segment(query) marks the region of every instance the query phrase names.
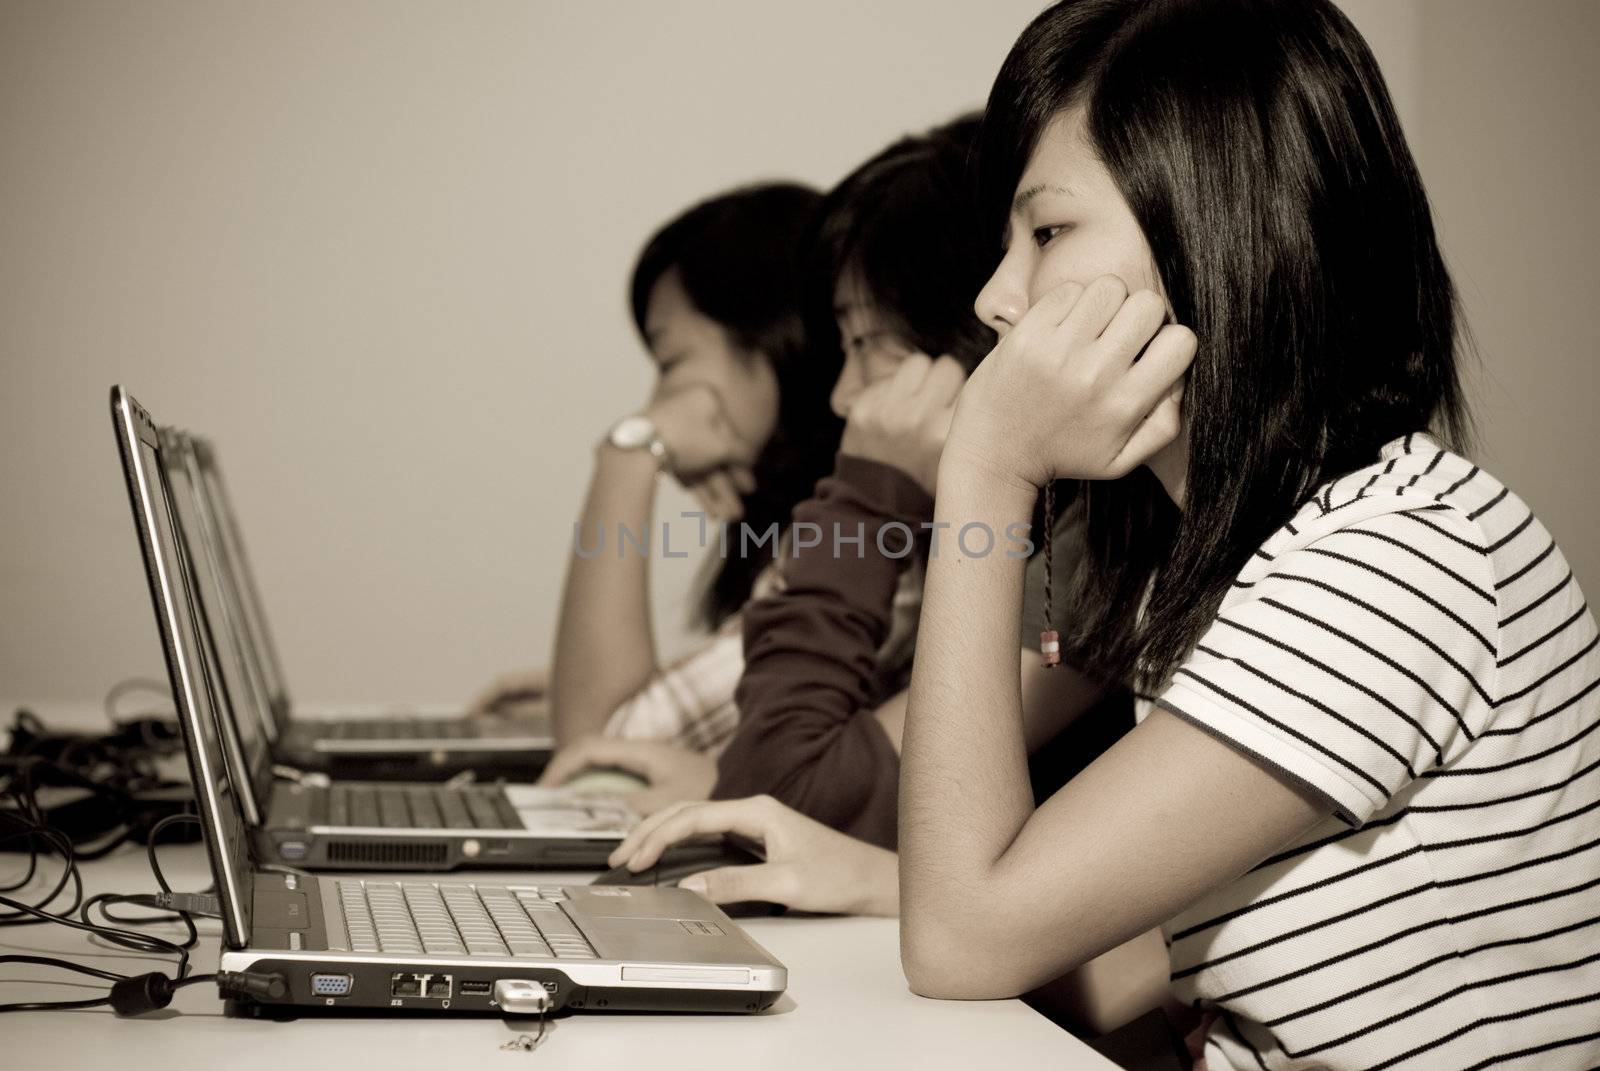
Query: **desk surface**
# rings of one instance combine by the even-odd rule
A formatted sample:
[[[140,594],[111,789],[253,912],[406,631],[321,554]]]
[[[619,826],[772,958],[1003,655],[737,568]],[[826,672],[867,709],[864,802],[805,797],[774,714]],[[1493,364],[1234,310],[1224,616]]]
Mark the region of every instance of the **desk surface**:
[[[744,928],[789,968],[789,991],[769,1012],[754,1016],[574,1013],[551,1020],[545,1039],[534,1053],[501,1052],[498,1046],[534,1026],[530,1021],[476,1016],[313,1017],[281,1022],[226,1016],[213,986],[202,984],[180,990],[171,1008],[142,1019],[117,1019],[108,1008],[0,1015],[0,1066],[21,1069],[80,1066],[113,1058],[122,1066],[181,1069],[331,1067],[334,1060],[374,1062],[372,1071],[429,1066],[444,1069],[475,1067],[606,1068],[647,1065],[652,1071],[733,1067],[769,1069],[865,1066],[969,1069],[1001,1057],[1011,1066],[1101,1070],[1115,1067],[1019,1001],[959,1002],[926,1000],[909,993],[899,965],[896,921],[868,918],[765,918],[740,921]],[[0,928],[0,953],[56,956],[124,973],[171,969],[172,960],[141,957],[57,925]],[[104,993],[104,984],[60,971],[12,963],[0,966],[0,1003],[37,999],[79,999]],[[84,866],[86,893],[155,891],[142,848],[125,847],[107,859]],[[175,889],[197,891],[211,882],[200,845],[163,848],[163,866]],[[191,961],[196,974],[216,969],[221,923],[201,922],[201,941]],[[0,853],[0,885],[20,877],[26,856]],[[584,883],[592,874],[536,874],[540,883]],[[42,888],[37,880],[15,896],[36,900]],[[160,935],[182,936],[176,924],[149,928]],[[495,881],[527,875],[494,873]]]

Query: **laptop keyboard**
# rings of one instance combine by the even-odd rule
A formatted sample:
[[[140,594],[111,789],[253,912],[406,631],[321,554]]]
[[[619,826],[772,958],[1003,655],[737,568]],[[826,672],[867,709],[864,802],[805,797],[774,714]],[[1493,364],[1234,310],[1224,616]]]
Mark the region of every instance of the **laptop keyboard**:
[[[378,828],[468,829],[522,829],[524,825],[500,789],[493,786],[466,786],[453,788],[437,785],[374,785],[333,783],[326,790],[326,825]]]
[[[353,952],[579,959],[597,959],[592,947],[561,906],[566,894],[554,887],[475,886],[465,883],[400,882],[341,880],[337,884]]]

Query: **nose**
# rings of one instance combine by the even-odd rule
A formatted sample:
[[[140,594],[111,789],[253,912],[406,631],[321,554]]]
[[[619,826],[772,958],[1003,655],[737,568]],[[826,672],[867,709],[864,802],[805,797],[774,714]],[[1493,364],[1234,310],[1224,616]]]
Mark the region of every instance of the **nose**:
[[[865,388],[865,384],[858,360],[850,356],[846,356],[838,379],[830,395],[830,407],[834,414],[841,419],[846,419],[855,400]]]
[[[1028,301],[1023,268],[1015,248],[1008,251],[978,295],[973,306],[978,318],[1002,337],[1019,321],[1028,308]]]

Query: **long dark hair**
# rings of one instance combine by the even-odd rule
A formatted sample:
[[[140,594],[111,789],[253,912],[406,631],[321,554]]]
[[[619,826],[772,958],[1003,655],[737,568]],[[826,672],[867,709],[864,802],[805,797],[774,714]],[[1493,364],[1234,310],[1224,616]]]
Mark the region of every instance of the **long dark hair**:
[[[722,326],[750,361],[763,355],[771,364],[778,384],[779,410],[775,430],[754,464],[755,490],[743,497],[744,523],[760,534],[774,523],[786,529],[794,506],[810,494],[815,483],[830,471],[842,426],[829,410],[828,399],[842,363],[836,348],[809,346],[800,310],[801,248],[821,195],[812,189],[792,183],[768,183],[735,189],[695,205],[662,227],[644,244],[630,281],[630,310],[642,338],[651,291],[664,275],[675,268],[690,301],[699,312]],[[735,523],[729,524],[727,557],[707,575],[697,615],[701,623],[714,628],[744,604],[761,569],[771,560],[772,541],[761,552],[747,556],[734,552],[743,546]]]
[[[816,217],[806,275],[804,308],[808,333],[817,349],[841,350],[834,306],[835,285],[847,272],[856,275],[886,322],[900,337],[931,357],[949,354],[971,370],[994,346],[995,335],[973,312],[973,301],[998,259],[998,245],[979,224],[972,158],[981,116],[975,112],[924,133],[899,139],[855,169],[827,194]]]
[[[1176,512],[1149,471],[1085,487],[1089,555],[1069,582],[1071,617],[1067,639],[1079,659],[1105,674],[1134,675],[1146,688],[1162,681],[1197,642],[1246,559],[1322,483],[1372,462],[1384,442],[1434,423],[1446,440],[1461,445],[1469,431],[1455,360],[1455,293],[1437,246],[1429,206],[1377,64],[1359,33],[1329,0],[1064,0],[1037,17],[1014,46],[994,84],[981,134],[980,178],[986,226],[999,235],[1020,177],[1046,124],[1066,107],[1084,107],[1090,139],[1144,233],[1176,319],[1194,330],[1201,344],[1185,387],[1189,465],[1185,510]]]

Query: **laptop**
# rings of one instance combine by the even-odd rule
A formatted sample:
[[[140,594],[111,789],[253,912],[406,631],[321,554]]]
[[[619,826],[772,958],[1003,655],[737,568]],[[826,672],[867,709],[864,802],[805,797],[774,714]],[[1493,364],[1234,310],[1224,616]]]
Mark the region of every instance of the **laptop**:
[[[536,774],[548,760],[555,744],[548,716],[517,717],[426,716],[418,714],[297,718],[263,605],[214,447],[200,436],[186,436],[182,459],[194,487],[202,521],[198,538],[211,545],[222,574],[222,588],[234,611],[230,624],[253,688],[262,694],[258,716],[278,762],[304,770],[371,779],[436,779],[471,769],[480,774]]]
[[[310,869],[370,866],[393,870],[450,870],[461,866],[542,867],[599,867],[637,821],[637,816],[616,798],[528,785],[336,781],[318,775],[279,785],[260,719],[247,707],[258,699],[237,648],[229,641],[228,603],[221,593],[217,564],[206,543],[191,537],[200,522],[190,471],[167,451],[181,445],[181,434],[159,430],[148,413],[126,392],[114,387],[112,401],[117,437],[141,543],[173,546],[181,567],[164,580],[171,596],[190,609],[199,641],[194,653],[210,687],[220,743],[246,827],[252,831],[262,857]],[[164,509],[148,514],[139,508],[141,489],[157,479]],[[150,575],[153,593],[160,578]],[[183,683],[173,676],[175,694]]]
[[[715,906],[691,891],[668,887],[584,886],[323,877],[263,871],[254,864],[240,809],[251,794],[231,779],[224,746],[216,660],[208,650],[202,613],[192,597],[193,557],[178,531],[170,485],[163,475],[156,429],[136,403],[119,389],[112,396],[120,449],[223,921],[222,970],[265,976],[253,999],[261,1003],[330,1008],[391,1008],[440,1012],[517,1011],[538,993],[537,1010],[573,1008],[755,1012],[771,1006],[787,987],[787,970]]]

